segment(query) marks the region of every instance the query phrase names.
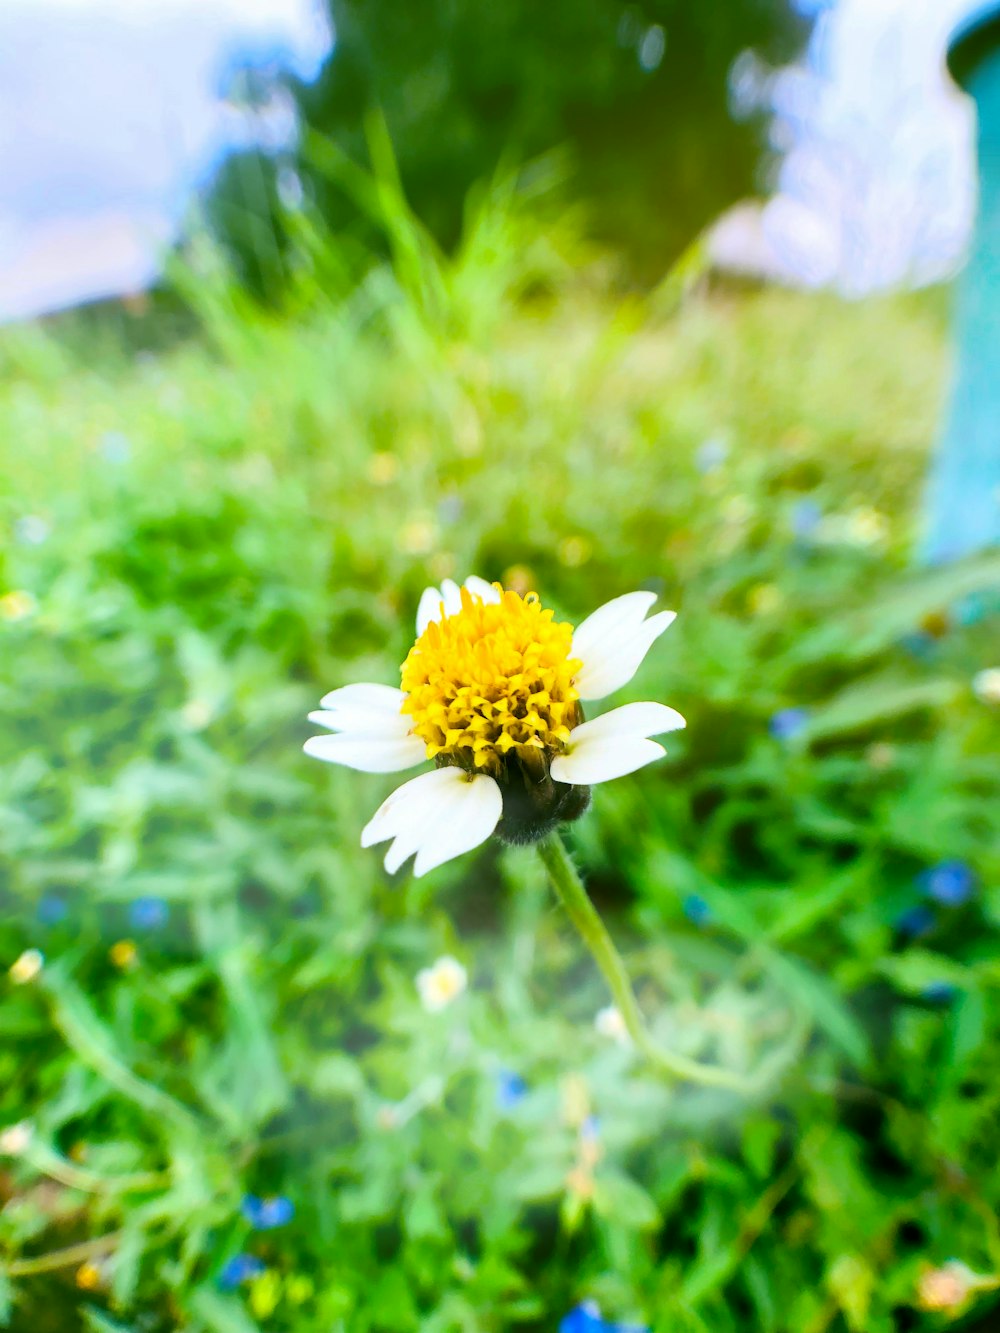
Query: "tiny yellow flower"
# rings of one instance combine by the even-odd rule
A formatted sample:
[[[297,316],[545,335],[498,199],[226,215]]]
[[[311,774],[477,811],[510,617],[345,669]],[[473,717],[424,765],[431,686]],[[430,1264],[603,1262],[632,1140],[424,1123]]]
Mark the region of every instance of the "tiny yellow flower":
[[[104,1275],[101,1268],[95,1263],[88,1261],[78,1267],[75,1276],[76,1285],[83,1291],[96,1291],[103,1285]]]
[[[557,548],[557,556],[561,564],[568,568],[577,568],[585,564],[590,559],[592,552],[592,545],[587,539],[581,536],[575,536],[564,539]]]
[[[395,479],[398,473],[398,462],[395,455],[388,452],[376,452],[371,456],[368,466],[368,478],[374,485],[385,486],[391,484]]]
[[[889,534],[889,523],[885,515],[871,506],[863,506],[854,510],[847,516],[843,526],[843,534],[846,541],[860,547],[873,547],[884,543]]]
[[[525,565],[512,565],[504,573],[502,579],[503,586],[523,597],[531,591],[535,581],[535,577],[531,569]]]
[[[444,956],[434,963],[430,968],[421,970],[416,976],[416,985],[423,1007],[429,1012],[437,1012],[443,1010],[462,994],[467,986],[467,971],[454,957]]]
[[[40,950],[34,948],[24,951],[9,968],[9,975],[12,982],[18,985],[28,984],[36,979],[42,971],[45,962],[44,957]]]
[[[784,595],[775,584],[755,584],[750,590],[748,596],[748,608],[753,616],[764,616],[772,614],[781,608],[784,602]]]
[[[433,548],[437,539],[437,531],[435,525],[426,518],[415,518],[404,525],[400,534],[399,545],[400,550],[409,555],[416,556],[427,555]]]
[[[16,1157],[24,1154],[30,1146],[34,1136],[33,1126],[27,1120],[10,1125],[0,1132],[0,1154]]]
[[[30,617],[37,610],[37,600],[31,593],[23,590],[13,590],[0,597],[0,619],[13,623]]]
[[[109,950],[109,957],[114,966],[122,970],[129,970],[137,964],[138,958],[138,949],[134,941],[130,939],[123,939],[113,944]]]
[[[267,1319],[272,1315],[278,1304],[281,1296],[281,1278],[275,1271],[268,1269],[251,1281],[249,1293],[249,1301],[252,1312],[257,1319],[262,1320]]]

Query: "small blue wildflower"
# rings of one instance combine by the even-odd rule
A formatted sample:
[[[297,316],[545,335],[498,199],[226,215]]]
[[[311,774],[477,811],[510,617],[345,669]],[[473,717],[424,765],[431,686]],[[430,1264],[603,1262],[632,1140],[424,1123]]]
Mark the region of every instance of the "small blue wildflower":
[[[961,598],[955,605],[953,609],[954,615],[959,624],[963,626],[972,626],[980,623],[988,617],[990,610],[989,600],[979,593],[970,593]]]
[[[713,916],[710,906],[704,898],[692,892],[683,899],[682,908],[685,917],[696,926],[705,926],[711,923]]]
[[[101,453],[106,461],[113,464],[123,464],[128,461],[131,453],[131,446],[129,440],[123,433],[116,431],[108,431],[103,436],[100,443]]]
[[[815,500],[804,499],[797,502],[793,507],[791,515],[791,526],[794,537],[800,541],[806,541],[812,537],[822,520],[822,510]]]
[[[906,937],[917,938],[927,934],[933,929],[936,923],[936,917],[931,907],[924,903],[919,903],[911,906],[902,912],[897,918],[895,924],[898,931]]]
[[[580,1137],[582,1141],[591,1143],[599,1141],[601,1128],[600,1118],[594,1114],[590,1114],[583,1121],[580,1127]]]
[[[725,463],[729,452],[729,447],[725,439],[720,436],[713,436],[703,442],[697,451],[695,458],[696,467],[700,473],[705,474],[715,471]]]
[[[169,906],[163,899],[155,897],[142,897],[132,902],[129,909],[129,919],[133,928],[140,930],[152,930],[163,926],[169,918]]]
[[[919,882],[927,896],[945,906],[956,907],[965,903],[973,894],[975,887],[975,878],[973,872],[964,862],[957,860],[950,860],[939,863],[926,871],[919,877]]]
[[[261,1275],[265,1270],[265,1266],[261,1260],[255,1256],[243,1253],[234,1256],[227,1261],[220,1272],[218,1278],[218,1286],[225,1291],[233,1291],[241,1285]]]
[[[462,498],[456,494],[450,494],[441,498],[438,504],[438,519],[441,524],[447,526],[458,522],[462,519],[465,507]]]
[[[575,1307],[560,1321],[558,1333],[649,1333],[648,1327],[639,1325],[615,1323],[602,1318],[596,1302],[588,1300]]]
[[[262,1199],[255,1195],[247,1194],[241,1203],[241,1212],[245,1220],[256,1230],[270,1230],[286,1225],[293,1219],[295,1212],[294,1205],[287,1197],[278,1196]]]
[[[40,900],[37,909],[38,920],[44,925],[51,926],[58,924],[66,918],[69,910],[67,903],[59,894],[46,894]]]
[[[943,981],[931,982],[924,987],[921,993],[922,998],[929,1003],[945,1005],[951,1002],[957,994],[957,989],[953,984]]]
[[[906,634],[899,639],[900,646],[911,656],[919,660],[927,660],[933,657],[938,647],[937,642],[931,634],[922,630],[917,630]]]
[[[768,724],[770,733],[774,738],[784,742],[794,739],[808,723],[810,716],[809,710],[804,707],[791,707],[777,711],[770,719]]]
[[[43,518],[37,515],[28,514],[21,517],[15,521],[14,530],[16,540],[22,544],[30,546],[38,546],[45,542],[51,531],[49,523]]]
[[[496,1075],[496,1105],[502,1111],[511,1111],[523,1100],[528,1091],[526,1081],[516,1072],[506,1069],[502,1069]]]

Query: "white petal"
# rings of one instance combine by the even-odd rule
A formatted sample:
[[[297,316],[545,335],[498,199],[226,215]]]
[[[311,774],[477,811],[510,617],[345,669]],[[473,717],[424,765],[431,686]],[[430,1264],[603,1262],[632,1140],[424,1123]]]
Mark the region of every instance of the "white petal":
[[[433,807],[436,793],[442,783],[446,784],[451,781],[447,767],[431,771],[409,780],[393,792],[382,804],[362,832],[361,845],[366,848],[387,840],[393,837],[412,823],[415,827],[419,827],[427,811]]]
[[[414,865],[414,875],[418,877],[485,842],[494,831],[501,817],[503,804],[501,791],[494,779],[484,774],[469,778],[463,774],[460,780],[447,789],[439,811],[425,829]]]
[[[579,648],[574,635],[573,654],[584,662],[575,680],[575,684],[582,700],[600,699],[622,687],[632,679],[653,643],[674,621],[676,614],[671,611],[663,611],[646,620],[622,624],[598,640],[586,643],[583,649]]]
[[[573,636],[573,650],[575,656],[583,656],[589,648],[608,635],[640,624],[656,600],[656,594],[648,591],[638,591],[617,597],[601,606],[577,626]]]
[[[440,619],[440,608],[442,597],[440,589],[436,587],[427,587],[422,594],[418,606],[416,621],[416,630],[418,638],[422,635],[431,622]]]
[[[416,625],[418,638],[429,624],[442,618],[442,603],[445,618],[456,614],[461,610],[461,592],[457,584],[451,579],[444,579],[441,588],[429,587],[424,590],[418,605]],[[472,574],[463,585],[472,596],[485,603],[498,603],[501,599],[501,594],[485,580]]]
[[[498,604],[502,599],[502,594],[494,586],[478,576],[472,575],[465,580],[464,587],[476,598],[486,604]]]
[[[351,732],[342,734],[315,736],[306,741],[303,748],[308,755],[327,762],[337,763],[359,771],[375,773],[400,771],[414,766],[426,760],[426,746],[417,736],[388,736],[384,734],[362,734]]]
[[[572,752],[579,744],[594,739],[610,739],[616,737],[648,737],[678,730],[686,726],[685,719],[674,709],[656,702],[638,702],[623,705],[577,727],[571,732],[569,748]]]
[[[591,785],[626,775],[662,757],[665,753],[663,747],[654,741],[634,736],[614,738],[599,738],[588,740],[576,747],[569,753],[552,760],[551,775],[558,782],[576,785]]]
[[[378,734],[392,736],[406,736],[410,730],[411,720],[400,711],[407,696],[400,690],[380,685],[355,685],[336,690],[324,697],[322,710],[308,714],[310,720],[331,730],[362,734]]]
[[[386,800],[362,833],[362,846],[369,846],[392,838],[393,842],[385,858],[386,869],[393,873],[413,852],[418,853],[413,873],[419,876],[485,841],[494,830],[502,813],[502,798],[498,784],[486,774],[470,777],[457,767],[438,769],[407,782]]]
[[[320,702],[320,708],[333,710],[342,707],[358,705],[399,713],[405,696],[402,690],[379,683],[354,683],[334,690],[324,696]]]
[[[444,614],[446,618],[457,614],[461,609],[461,591],[458,585],[451,579],[445,579],[442,583],[441,590],[444,607]]]

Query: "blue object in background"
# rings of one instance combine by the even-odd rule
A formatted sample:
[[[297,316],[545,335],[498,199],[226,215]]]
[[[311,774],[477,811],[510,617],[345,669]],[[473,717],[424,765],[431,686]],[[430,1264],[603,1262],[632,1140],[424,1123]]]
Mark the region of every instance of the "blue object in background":
[[[769,731],[774,738],[785,742],[793,740],[804,728],[809,720],[809,710],[803,707],[792,707],[777,711],[769,721]]]
[[[614,1323],[603,1319],[595,1302],[587,1301],[574,1308],[560,1321],[558,1333],[649,1333],[648,1328],[639,1325]]]
[[[903,935],[909,938],[919,938],[931,932],[936,924],[936,919],[933,910],[926,903],[919,903],[912,906],[902,912],[896,920],[896,928]]]
[[[712,911],[707,901],[700,895],[692,893],[683,898],[682,909],[685,917],[696,926],[706,926],[712,922]]]
[[[242,1201],[241,1212],[245,1220],[256,1230],[270,1230],[286,1225],[293,1219],[295,1212],[294,1206],[288,1198],[280,1196],[263,1199],[255,1195],[246,1195]]]
[[[1000,543],[1000,0],[978,5],[954,35],[949,50],[949,67],[957,82],[972,96],[977,105],[980,190],[979,213],[969,263],[959,282],[956,317],[957,364],[951,400],[930,478],[925,503],[924,560],[933,564],[958,558]]]
[[[502,1069],[496,1075],[496,1102],[499,1109],[503,1111],[509,1111],[515,1108],[527,1094],[527,1085],[524,1079],[516,1072],[506,1069]]]
[[[138,930],[153,930],[165,925],[169,917],[169,906],[163,899],[155,897],[144,897],[136,900],[129,907],[129,919],[132,926]]]
[[[255,1256],[243,1253],[239,1253],[228,1260],[220,1272],[218,1279],[218,1284],[222,1290],[231,1291],[243,1284],[262,1274],[265,1270],[265,1266],[262,1261]]]
[[[957,859],[938,863],[923,873],[918,881],[926,895],[942,905],[953,907],[961,906],[971,897],[975,889],[975,877],[969,866]]]

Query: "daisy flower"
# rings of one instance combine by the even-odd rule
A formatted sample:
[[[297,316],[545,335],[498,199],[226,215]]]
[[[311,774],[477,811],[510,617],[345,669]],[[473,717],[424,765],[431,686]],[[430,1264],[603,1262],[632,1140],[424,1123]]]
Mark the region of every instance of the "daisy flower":
[[[391,794],[361,833],[362,847],[389,842],[384,866],[392,874],[412,855],[417,877],[485,842],[494,832],[507,843],[530,843],[546,837],[559,823],[579,818],[589,804],[591,785],[631,773],[666,753],[651,737],[686,725],[677,711],[657,702],[625,704],[587,722],[582,708],[629,683],[652,645],[676,618],[671,610],[648,615],[656,599],[654,592],[632,592],[608,602],[576,627],[557,621],[532,592],[524,595],[471,576],[461,588],[451,581],[425,591],[418,606],[415,642],[401,668],[401,688],[377,683],[351,684],[327,694],[310,720],[332,732],[306,741],[306,754],[364,772],[396,772],[431,761],[435,768],[408,781]]]
[[[466,969],[457,960],[450,956],[442,956],[429,968],[423,969],[416,975],[416,986],[424,1009],[432,1013],[441,1011],[463,994],[467,987],[468,978]]]

